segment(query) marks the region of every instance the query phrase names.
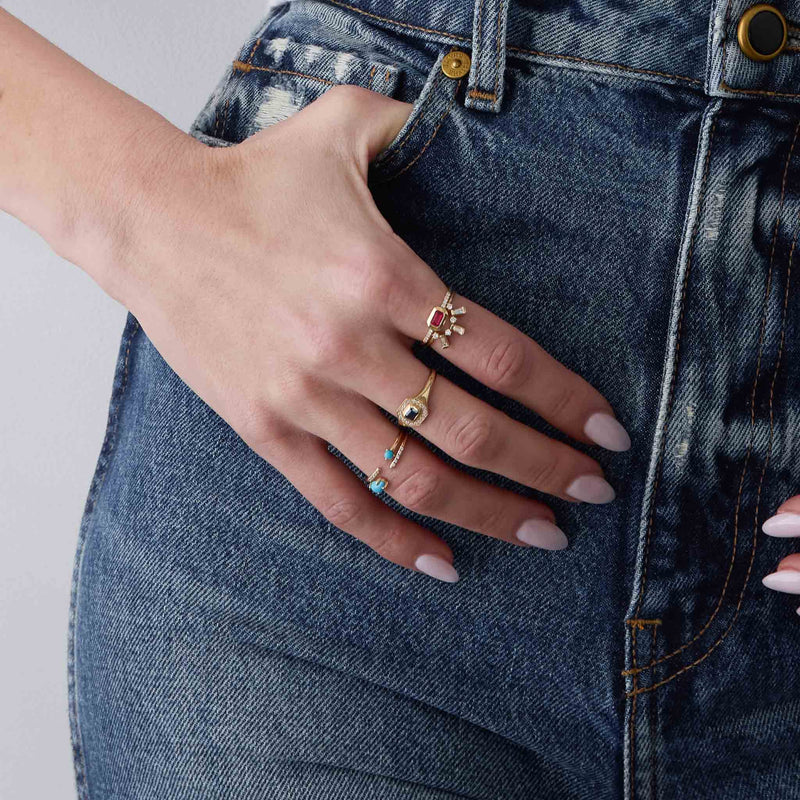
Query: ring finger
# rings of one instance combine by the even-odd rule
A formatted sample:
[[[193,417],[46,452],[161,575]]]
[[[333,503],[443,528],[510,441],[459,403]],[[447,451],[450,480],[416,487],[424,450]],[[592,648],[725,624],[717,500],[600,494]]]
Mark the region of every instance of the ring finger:
[[[566,500],[603,503],[613,500],[616,493],[604,478],[601,466],[590,457],[519,422],[470,394],[440,375],[432,386],[429,402],[430,415],[420,424],[419,433],[453,458],[466,465],[503,475],[519,483]],[[389,412],[395,414],[404,398],[416,395],[423,387],[430,371],[398,341],[386,340],[382,349],[383,358],[379,364],[357,372],[351,379],[360,385],[352,387]]]
[[[561,549],[567,546],[567,538],[555,523],[553,511],[542,503],[470,476],[446,464],[410,433],[395,467],[389,467],[393,458],[385,457],[385,452],[395,441],[399,428],[385,418],[368,400],[361,396],[341,397],[341,390],[332,388],[324,407],[335,409],[346,405],[351,411],[347,419],[358,419],[358,426],[350,425],[338,414],[317,418],[310,432],[328,441],[369,476],[376,467],[380,467],[380,479],[387,481],[384,491],[411,511],[518,545],[534,546],[546,549]]]

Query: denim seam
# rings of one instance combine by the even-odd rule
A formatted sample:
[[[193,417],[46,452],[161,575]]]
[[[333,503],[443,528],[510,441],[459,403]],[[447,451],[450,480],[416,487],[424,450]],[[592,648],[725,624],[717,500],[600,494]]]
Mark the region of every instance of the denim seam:
[[[472,89],[469,93],[470,97],[489,100],[496,100],[496,93],[488,92],[476,89]]]
[[[334,81],[317,76],[292,70],[281,69],[263,66],[258,66],[236,60],[232,65],[235,71],[243,73],[248,73],[252,71],[260,71],[288,75],[305,78],[332,86],[337,85]]]
[[[71,687],[69,700],[73,756],[76,778],[76,786],[80,800],[90,800],[90,796],[79,714],[76,648],[75,638],[77,633],[77,605],[88,527],[88,515],[94,511],[96,500],[103,486],[110,467],[110,462],[116,443],[117,424],[122,403],[128,383],[131,346],[139,328],[138,320],[134,319],[133,326],[128,336],[123,365],[123,372],[118,392],[110,404],[106,434],[100,453],[106,457],[98,467],[91,486],[78,546],[71,590],[70,626],[68,670]]]
[[[648,705],[649,727],[650,735],[651,757],[650,770],[651,796],[650,800],[657,800],[657,748],[656,744],[657,724],[657,707],[655,697],[650,699]],[[658,624],[651,625],[651,653],[655,656],[656,652],[657,642]]]
[[[220,131],[220,127],[221,119],[219,105],[216,110],[216,115],[214,133],[214,138],[220,138],[221,132],[223,133],[227,125],[228,111],[229,110],[230,96],[225,101],[222,117],[222,127]]]
[[[435,96],[437,87],[443,73],[439,71],[432,84],[428,96],[424,102],[416,119],[411,127],[402,139],[394,148],[387,150],[380,162],[383,163],[396,156],[405,146],[416,128],[428,112]]]
[[[493,92],[495,100],[498,93],[500,81],[500,62],[503,39],[502,34],[506,23],[507,17],[505,10],[507,4],[507,0],[500,0],[499,4],[497,25],[496,44],[495,75],[494,90]]]
[[[635,775],[636,756],[635,745],[635,732],[638,694],[637,690],[638,673],[634,673],[633,678],[633,687],[634,691],[631,702],[631,709],[629,723],[630,762],[629,766],[630,772],[630,800],[634,800],[636,792]],[[631,625],[632,647],[631,652],[634,665],[636,667],[636,660],[637,644],[636,633],[638,625]]]
[[[615,69],[639,75],[659,76],[685,82],[698,86],[703,86],[701,80],[687,76],[653,70],[649,70],[616,63],[582,58],[583,57],[532,50],[513,45],[507,45],[506,49],[515,52],[539,57],[556,59],[602,67]],[[470,38],[446,31],[427,28],[402,21],[378,15],[337,0],[322,0],[322,2],[341,7],[373,19],[399,27],[419,32],[435,34],[451,41],[466,43],[470,43]]]
[[[499,0],[498,7],[497,32],[496,37],[495,62],[494,66],[495,72],[495,78],[493,91],[485,93],[488,96],[483,98],[497,101],[500,77],[500,66],[501,46],[503,39],[502,34],[504,23],[504,13],[506,4],[506,0]],[[479,97],[482,95],[476,94],[474,89],[471,96]]]
[[[770,257],[760,330],[756,371],[750,397],[750,415],[751,419],[750,440],[742,469],[734,514],[734,534],[729,565],[722,591],[713,613],[698,633],[691,639],[670,653],[645,665],[627,671],[622,674],[638,674],[668,660],[686,649],[703,636],[713,622],[720,610],[727,592],[736,558],[739,532],[739,514],[744,483],[753,447],[755,432],[755,397],[760,377],[768,307],[768,300],[770,296],[777,237],[784,207],[786,183],[790,164],[800,128],[799,122],[796,127],[784,167],[779,205],[774,227],[770,251]],[[643,581],[641,585],[635,616],[639,613],[643,599],[646,580],[652,519],[655,511],[655,498],[656,486],[654,488],[647,542],[645,548]],[[676,350],[676,366],[673,375],[673,382],[677,373],[677,363],[678,353]],[[662,445],[666,442],[666,424]],[[760,501],[761,484],[759,483],[758,497]],[[756,523],[757,525],[758,503],[756,509]],[[743,595],[747,579],[741,591]],[[791,270],[791,262],[788,269]]]
[[[447,106],[439,118],[430,136],[421,149],[408,163],[395,173],[377,181],[377,183],[383,184],[395,179],[412,167],[422,156],[438,133],[438,132],[451,110],[454,104],[463,79],[459,79],[453,91],[453,94]]]
[[[648,517],[647,529],[642,558],[643,570],[636,604],[632,617],[637,619],[641,611],[646,586],[649,562],[650,547],[657,494],[661,479],[663,460],[665,451],[669,417],[672,407],[680,357],[680,348],[688,287],[697,236],[700,225],[700,215],[705,199],[705,191],[710,168],[710,160],[717,120],[715,115],[711,125],[703,169],[703,174],[697,200],[697,212],[686,261],[686,267],[683,277],[679,302],[679,313],[675,336],[675,351],[672,357],[673,366],[665,411],[663,418],[663,423]]]
[[[771,455],[774,436],[774,389],[782,358],[785,340],[786,314],[788,305],[789,289],[793,257],[800,232],[800,226],[795,229],[787,266],[787,275],[782,316],[779,350],[770,386],[769,409],[770,428],[769,433],[769,442],[758,485],[756,510],[754,517],[753,535],[750,558],[747,571],[739,597],[734,615],[728,627],[703,655],[690,664],[685,666],[670,676],[645,688],[640,688],[636,694],[648,692],[663,686],[703,661],[722,643],[732,629],[740,613],[745,593],[754,563],[758,540],[758,510],[763,482]]]
[[[495,77],[493,91],[487,91],[476,88],[470,89],[469,96],[471,97],[493,101],[497,100],[500,78],[500,58],[503,38],[502,34],[504,23],[504,13],[506,4],[506,0],[501,0],[498,4],[497,33],[496,38],[495,61]],[[483,50],[482,44],[480,44],[478,54],[478,63],[476,66],[476,75],[480,76],[480,62]],[[480,26],[481,22],[479,13],[478,24],[478,41],[481,41],[480,33],[481,31]],[[483,7],[483,0],[480,1],[479,12],[481,12]]]
[[[725,81],[721,80],[719,85],[721,89],[732,93],[759,96],[779,97],[792,98],[800,97],[800,93],[793,93],[779,92],[767,90],[751,90],[734,88],[728,85]]]
[[[248,56],[245,60],[245,63],[251,64],[256,51],[260,45],[262,41],[263,37],[259,36],[256,40]]]
[[[630,774],[630,791],[629,800],[634,800],[636,791],[635,779],[636,775],[636,764],[635,733],[637,706],[637,697],[640,692],[636,691],[638,679],[638,672],[634,672],[632,676],[634,691],[631,695],[631,711],[629,721],[629,736],[630,758],[629,766]],[[636,665],[637,643],[636,631],[650,627],[652,639],[652,652],[655,653],[655,642],[658,628],[662,623],[662,619],[633,619],[627,621],[630,626],[632,641],[631,653],[634,666]],[[653,702],[652,700],[648,708],[648,719],[651,731],[651,766],[654,752],[654,723],[651,710]],[[650,799],[655,800],[655,795]]]
[[[245,62],[237,60],[233,62],[233,71],[231,75],[231,81],[235,80],[237,71],[249,72],[253,68],[251,63],[257,49],[262,41],[262,37],[258,36]],[[218,135],[215,128],[215,137],[224,139],[226,135],[227,129],[230,101],[230,86],[228,87],[228,95],[225,101],[221,127]],[[236,64],[240,64],[249,68],[246,70],[239,70]],[[269,20],[264,29],[269,25]]]
[[[476,61],[475,73],[476,77],[480,77],[480,67],[483,51],[482,36],[481,38],[482,28],[482,15],[484,3],[484,0],[480,0],[479,7],[478,5],[477,30],[475,41],[478,46],[478,51]]]
[[[599,67],[616,69],[640,75],[659,76],[689,83],[698,86],[702,86],[702,80],[686,76],[639,68],[612,62],[606,62],[568,55],[551,53],[522,48],[514,45],[508,45],[507,49],[517,52],[527,54],[538,57],[564,60],[572,62],[587,64]],[[333,0],[326,0],[327,3]]]

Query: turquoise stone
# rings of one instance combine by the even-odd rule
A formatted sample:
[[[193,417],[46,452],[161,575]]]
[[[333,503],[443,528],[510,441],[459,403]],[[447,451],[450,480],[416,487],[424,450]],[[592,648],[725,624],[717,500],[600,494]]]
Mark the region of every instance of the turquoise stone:
[[[394,457],[394,453],[391,449],[387,449],[385,452],[384,456],[386,460],[390,460]]]
[[[387,482],[383,479],[377,479],[372,481],[369,485],[370,490],[375,494],[378,495],[382,493],[387,484]]]

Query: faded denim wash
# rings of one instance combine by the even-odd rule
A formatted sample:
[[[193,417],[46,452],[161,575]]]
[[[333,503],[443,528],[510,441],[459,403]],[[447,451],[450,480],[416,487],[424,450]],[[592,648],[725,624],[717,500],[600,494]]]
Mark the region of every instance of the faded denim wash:
[[[577,444],[601,462],[619,497],[606,507],[548,499],[571,542],[562,553],[523,549],[433,520],[422,520],[452,545],[461,582],[447,585],[389,563],[329,524],[172,372],[131,315],[123,333],[106,434],[80,532],[70,631],[71,720],[80,800],[277,800],[618,800],[800,798],[800,628],[791,600],[759,583],[793,544],[761,535],[759,524],[800,487],[800,265],[795,252],[800,223],[800,56],[795,45],[770,63],[749,62],[736,43],[736,23],[748,2],[673,0],[476,0],[303,0],[275,6],[236,55],[190,132],[212,146],[232,145],[308,105],[335,83],[353,83],[415,104],[409,122],[371,167],[370,185],[389,224],[446,282],[528,334],[607,397],[634,441],[623,455]],[[471,392],[554,438],[569,440],[530,412],[461,374],[435,351],[419,347],[417,357]],[[440,60],[453,47],[472,53],[473,71],[460,80],[443,75]],[[800,24],[800,0],[779,3],[791,23]],[[497,475],[485,479],[526,492]]]

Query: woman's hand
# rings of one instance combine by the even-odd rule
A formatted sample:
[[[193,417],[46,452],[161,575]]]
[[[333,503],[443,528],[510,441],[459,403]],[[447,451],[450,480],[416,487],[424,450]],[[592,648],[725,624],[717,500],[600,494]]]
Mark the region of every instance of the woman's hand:
[[[398,430],[378,409],[395,414],[402,400],[420,392],[429,370],[411,354],[411,343],[425,334],[430,308],[442,302],[446,286],[391,230],[374,204],[366,179],[369,162],[393,140],[412,107],[358,87],[334,87],[300,112],[231,148],[210,148],[181,132],[153,111],[99,78],[0,8],[0,206],[33,227],[61,254],[88,272],[107,291],[130,308],[167,362],[251,447],[284,474],[333,524],[361,539],[387,559],[449,581],[458,579],[445,541],[385,505],[326,447],[328,441],[367,474],[382,465],[388,493],[411,510],[513,543],[558,549],[567,542],[546,505],[485,483],[445,464],[417,439],[410,439],[394,470],[383,459]],[[439,376],[431,390],[431,412],[418,432],[457,460],[564,499],[608,503],[615,495],[594,459],[522,425]],[[624,451],[630,440],[603,397],[516,329],[460,295],[467,335],[441,353],[475,378],[522,403],[577,440]]]
[[[800,537],[800,495],[796,495],[786,501],[778,507],[776,514],[765,521],[762,526],[764,533],[776,537]],[[775,590],[800,595],[800,553],[795,553],[784,558],[779,562],[775,572],[764,577],[762,581],[766,587]],[[796,611],[800,615],[800,607]]]
[[[147,183],[129,205],[112,250],[104,249],[102,259],[114,261],[105,287],[130,308],[167,362],[254,450],[284,474],[331,523],[364,541],[386,559],[448,581],[457,580],[449,547],[435,535],[386,506],[325,446],[328,441],[367,474],[382,465],[388,493],[408,509],[513,543],[559,550],[567,543],[548,506],[477,479],[445,464],[413,436],[392,472],[383,456],[399,429],[378,410],[395,413],[404,398],[419,393],[430,371],[411,354],[411,342],[424,336],[429,309],[441,302],[447,287],[392,230],[376,208],[366,182],[368,163],[391,141],[412,107],[358,87],[335,87],[299,113],[231,148],[210,148],[184,136],[161,143],[162,162],[151,164]],[[501,474],[527,486],[564,499],[600,503],[611,501],[615,495],[595,460],[512,419],[439,376],[431,390],[430,413],[417,432],[464,464]],[[486,385],[516,399],[577,440],[624,451],[631,443],[606,400],[588,383],[546,354],[536,343],[488,311],[459,295],[467,335],[439,352]]]

